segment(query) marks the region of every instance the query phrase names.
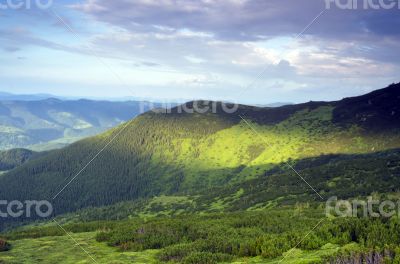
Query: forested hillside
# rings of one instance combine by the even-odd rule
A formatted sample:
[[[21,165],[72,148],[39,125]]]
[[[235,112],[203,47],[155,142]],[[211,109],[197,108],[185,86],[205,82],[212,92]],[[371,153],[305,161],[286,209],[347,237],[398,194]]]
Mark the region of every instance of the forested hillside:
[[[373,184],[375,190],[396,190],[398,185],[399,156],[396,148],[400,148],[400,85],[397,84],[364,96],[346,99],[336,102],[313,102],[276,108],[262,108],[242,106],[233,114],[224,113],[219,105],[217,113],[179,113],[178,108],[172,109],[171,113],[159,113],[149,112],[134,119],[125,129],[121,126],[95,137],[80,141],[65,148],[31,161],[0,177],[0,193],[3,199],[34,200],[47,199],[52,201],[56,215],[87,207],[110,205],[118,202],[161,195],[198,195],[210,188],[200,205],[209,206],[214,202],[217,207],[236,209],[268,206],[268,202],[281,197],[302,196],[312,199],[319,199],[290,169],[282,169],[289,162],[323,195],[345,192],[342,186],[352,186],[352,195],[363,195],[374,189],[368,187]],[[118,137],[69,185],[53,200],[52,199],[91,159],[101,149],[119,132]],[[234,199],[240,196],[239,202],[229,203],[229,196]],[[225,196],[228,200],[217,200]],[[381,164],[375,167],[374,162]],[[370,173],[376,170],[380,173]]]
[[[38,157],[41,155],[45,155],[45,153],[40,153],[34,152],[30,150],[24,149],[11,149],[13,150],[1,151],[0,152],[0,172],[5,171],[7,171],[15,168],[34,158]]]

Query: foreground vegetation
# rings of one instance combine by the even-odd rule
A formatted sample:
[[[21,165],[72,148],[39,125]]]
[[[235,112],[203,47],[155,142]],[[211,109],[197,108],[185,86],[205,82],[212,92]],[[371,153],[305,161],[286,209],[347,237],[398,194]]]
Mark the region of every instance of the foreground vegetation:
[[[267,211],[196,215],[144,219],[138,218],[115,221],[98,221],[83,223],[65,223],[62,230],[59,226],[49,223],[42,226],[22,228],[2,235],[11,243],[11,250],[0,254],[0,261],[10,263],[91,263],[91,258],[78,247],[82,247],[100,263],[186,263],[190,264],[227,263],[308,263],[321,263],[343,261],[365,260],[370,257],[397,263],[400,259],[400,219],[396,217],[375,219],[361,218],[325,218],[321,209],[298,206],[287,208],[278,208]],[[65,233],[72,233],[72,238]]]

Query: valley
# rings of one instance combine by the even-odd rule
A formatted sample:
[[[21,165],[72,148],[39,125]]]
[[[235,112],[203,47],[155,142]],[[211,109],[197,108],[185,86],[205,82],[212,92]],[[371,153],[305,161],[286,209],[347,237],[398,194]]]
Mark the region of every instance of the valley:
[[[83,138],[101,133],[130,119],[145,111],[162,106],[161,104],[155,103],[130,101],[126,102],[112,102],[102,101],[80,100],[71,101],[52,98],[48,98],[35,101],[19,100],[12,100],[14,97],[6,98],[0,101],[0,149],[5,150],[16,148],[27,148],[37,151],[44,151],[64,147]]]

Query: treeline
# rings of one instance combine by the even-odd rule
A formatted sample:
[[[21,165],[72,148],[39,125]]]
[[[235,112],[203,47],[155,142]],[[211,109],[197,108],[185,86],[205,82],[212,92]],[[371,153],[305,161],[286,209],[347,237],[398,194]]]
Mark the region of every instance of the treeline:
[[[106,241],[109,245],[118,247],[123,250],[141,251],[148,249],[162,249],[159,257],[161,261],[169,261],[183,263],[214,263],[231,260],[240,257],[250,257],[261,256],[267,259],[273,259],[279,257],[284,253],[295,247],[307,251],[318,250],[328,243],[343,246],[356,242],[361,252],[367,252],[373,250],[391,252],[390,256],[394,259],[400,258],[399,252],[400,240],[399,234],[400,228],[400,222],[399,218],[385,219],[337,219],[332,221],[326,219],[312,232],[307,236],[305,235],[318,223],[317,213],[308,215],[302,214],[296,215],[287,211],[265,213],[240,213],[224,215],[198,216],[171,219],[153,220],[146,223],[123,224],[112,230],[98,233],[97,241]]]
[[[341,249],[330,255],[321,255],[319,263],[344,263],[342,261],[367,260],[371,258],[384,259],[396,262],[400,260],[400,221],[399,217],[385,218],[346,218],[326,219],[320,209],[305,209],[299,208],[279,208],[269,211],[198,215],[190,215],[179,217],[165,217],[153,218],[145,220],[137,218],[123,221],[99,221],[84,223],[64,224],[63,228],[69,232],[90,232],[97,231],[97,241],[106,243],[123,251],[143,251],[149,249],[160,249],[158,259],[163,262],[192,264],[228,262],[244,257],[261,257],[267,260],[275,259],[280,260],[285,253],[294,248],[309,252],[321,250],[327,245],[337,245]],[[11,240],[49,236],[65,235],[64,231],[54,225],[19,230],[3,235],[6,239]]]

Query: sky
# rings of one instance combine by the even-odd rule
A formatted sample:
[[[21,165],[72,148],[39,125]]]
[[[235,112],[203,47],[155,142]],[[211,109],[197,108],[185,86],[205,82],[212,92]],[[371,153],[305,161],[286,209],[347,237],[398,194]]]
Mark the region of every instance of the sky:
[[[400,81],[400,3],[389,7],[392,0],[165,0],[83,0],[77,1],[53,0],[0,0],[0,91],[26,94],[47,93],[59,96],[113,98],[129,97],[162,100],[211,99],[253,104],[263,104],[275,102],[299,102],[340,99],[344,97],[359,95]]]

